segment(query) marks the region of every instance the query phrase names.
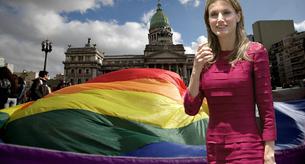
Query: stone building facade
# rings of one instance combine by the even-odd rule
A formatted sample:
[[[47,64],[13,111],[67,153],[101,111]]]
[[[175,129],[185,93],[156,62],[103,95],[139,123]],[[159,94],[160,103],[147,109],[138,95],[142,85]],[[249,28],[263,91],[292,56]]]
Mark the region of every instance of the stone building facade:
[[[295,32],[293,20],[262,20],[255,22],[252,26],[254,37],[254,41],[262,43],[267,49],[268,51],[272,45],[273,44],[278,42],[283,39],[282,38]]]
[[[277,86],[282,86],[283,84],[300,83],[304,81],[305,79],[305,32],[296,32],[292,34],[285,37],[280,41],[272,45],[269,52],[270,60],[271,65],[272,63],[272,76]]]
[[[71,48],[70,44],[65,54],[66,56],[64,63],[63,61],[64,67],[64,77],[65,81],[70,82],[73,84],[78,84],[83,83],[99,75],[101,71],[101,68],[104,56],[104,53],[99,51],[96,47],[96,45],[90,43],[91,39],[89,38],[87,43],[84,47],[80,48]]]
[[[180,75],[183,80],[187,84],[191,74],[194,54],[185,54],[185,50],[183,44],[173,44],[173,34],[167,17],[164,13],[159,2],[157,6],[156,12],[151,19],[148,37],[149,42],[146,46],[143,55],[106,55],[98,51],[95,47],[90,45],[90,40],[84,48],[68,48],[66,55],[66,61],[64,61],[65,67],[65,80],[74,80],[74,83],[82,83],[89,79],[93,78],[97,75],[104,74],[113,71],[129,68],[156,68],[168,70],[175,72]],[[91,56],[92,61],[85,60],[87,56]],[[82,76],[77,76],[80,75],[80,68],[83,73]],[[86,72],[88,68],[89,73]],[[73,57],[76,60],[72,60]]]

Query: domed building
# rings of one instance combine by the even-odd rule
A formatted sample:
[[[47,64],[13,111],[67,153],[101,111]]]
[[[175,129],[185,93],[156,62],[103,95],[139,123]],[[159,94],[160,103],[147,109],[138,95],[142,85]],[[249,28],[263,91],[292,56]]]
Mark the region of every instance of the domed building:
[[[74,48],[68,47],[66,54],[66,61],[64,61],[65,67],[65,81],[73,81],[78,83],[82,83],[88,80],[88,76],[84,75],[84,80],[77,74],[80,72],[99,72],[97,73],[88,75],[94,77],[98,74],[104,74],[113,71],[129,68],[157,68],[169,70],[178,73],[185,82],[187,84],[191,74],[194,54],[185,54],[185,50],[183,44],[173,44],[173,35],[168,18],[163,11],[161,6],[160,1],[158,1],[157,8],[155,13],[152,17],[150,21],[150,25],[148,37],[149,43],[145,46],[144,55],[108,55],[100,52],[96,50],[95,46],[90,48],[91,52],[96,51],[95,58],[100,61],[89,61],[96,64],[94,67],[88,67],[88,61],[70,61],[72,58],[77,59],[83,59],[86,57],[77,57],[89,53],[83,52],[78,52],[82,48]],[[68,70],[79,70],[72,73]],[[88,46],[83,48],[88,51]],[[78,50],[77,52],[74,50]]]
[[[158,3],[156,12],[152,17],[150,23],[149,36],[148,34],[149,39],[149,43],[150,45],[154,45],[169,44],[167,45],[173,44],[172,39],[172,35],[171,30],[167,16],[164,14],[161,8],[161,4],[159,3]]]

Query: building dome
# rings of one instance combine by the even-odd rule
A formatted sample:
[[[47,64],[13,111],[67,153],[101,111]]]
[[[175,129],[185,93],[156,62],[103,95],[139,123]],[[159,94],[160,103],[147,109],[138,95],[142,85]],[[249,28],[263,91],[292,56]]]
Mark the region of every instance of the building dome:
[[[159,3],[158,2],[158,7],[156,12],[152,17],[150,23],[150,29],[161,28],[165,27],[169,27],[169,22],[167,16],[166,17],[161,8],[161,4]]]

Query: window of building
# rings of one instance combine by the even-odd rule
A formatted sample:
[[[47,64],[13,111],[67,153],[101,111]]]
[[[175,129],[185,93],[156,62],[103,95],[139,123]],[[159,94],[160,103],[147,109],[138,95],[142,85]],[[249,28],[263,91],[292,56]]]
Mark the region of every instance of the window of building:
[[[78,56],[78,61],[83,61],[83,56]]]
[[[88,69],[86,69],[86,74],[89,74],[90,72],[90,70]]]
[[[82,72],[82,70],[80,69],[78,71],[80,75]]]
[[[74,69],[71,69],[71,74],[74,74]]]
[[[78,84],[81,84],[81,79],[78,79]]]

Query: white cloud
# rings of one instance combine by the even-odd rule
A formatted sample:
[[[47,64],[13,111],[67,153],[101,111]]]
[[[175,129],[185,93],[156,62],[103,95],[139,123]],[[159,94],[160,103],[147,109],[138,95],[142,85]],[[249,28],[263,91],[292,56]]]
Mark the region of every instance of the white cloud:
[[[193,7],[198,7],[200,4],[200,0],[179,0],[181,4],[185,5],[189,4],[193,4],[195,6]]]
[[[194,54],[194,50],[190,47],[188,46],[184,46],[185,50],[185,54]]]
[[[41,42],[46,39],[53,41],[53,51],[48,55],[47,70],[53,75],[64,72],[62,63],[65,59],[65,51],[69,43],[74,47],[83,47],[87,41],[88,36],[92,38],[92,43],[96,43],[98,48],[105,52],[106,55],[117,54],[142,54],[146,44],[148,43],[147,37],[148,31],[146,24],[139,22],[127,22],[123,24],[118,24],[116,20],[107,22],[103,21],[94,21],[88,20],[84,22],[76,20],[68,21],[61,15],[59,11],[85,11],[99,5],[113,5],[113,0],[101,1],[88,0],[84,1],[77,0],[75,1],[45,1],[33,0],[21,1],[13,0],[6,4],[0,0],[0,4],[10,5],[10,8],[0,7],[0,21],[5,23],[0,23],[0,56],[5,58],[7,63],[14,64],[15,71],[21,71],[25,69],[29,71],[38,71],[43,68],[44,54],[41,50]],[[43,3],[49,7],[43,8]]]
[[[207,38],[206,37],[202,35],[203,36],[198,37],[196,41],[191,43],[191,46],[190,47],[188,46],[185,47],[186,51],[186,54],[194,54],[196,51],[199,45],[200,45],[207,42]]]
[[[294,28],[295,26],[296,31],[301,32],[301,31],[305,31],[305,20],[303,21],[298,23],[294,23]]]
[[[110,6],[114,5],[114,0],[98,0],[105,6]]]
[[[110,6],[114,5],[114,0],[64,0],[66,1],[58,0],[52,0],[47,1],[39,0],[21,0],[23,1],[17,0],[10,0],[8,1],[4,0],[0,0],[0,2],[2,1],[6,4],[10,6],[15,7],[19,9],[25,9],[23,8],[33,7],[33,6],[43,10],[51,10],[57,12],[68,12],[75,11],[86,12],[86,10],[91,9],[99,8],[102,6]]]
[[[172,28],[173,32],[172,30],[173,36],[173,44],[182,44],[183,43],[181,34],[179,32],[175,32]]]
[[[156,10],[155,9],[151,9],[151,10],[145,13],[144,14],[141,20],[143,21],[143,23],[147,25],[147,27],[148,29],[150,25],[150,21],[152,17],[156,12]]]

